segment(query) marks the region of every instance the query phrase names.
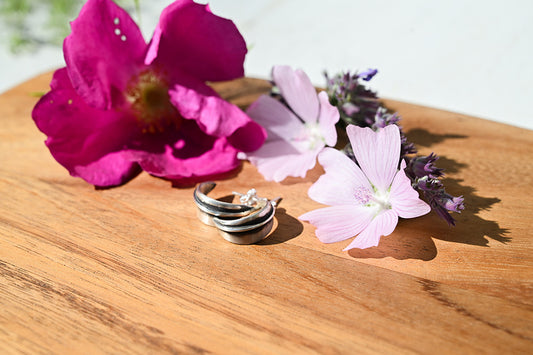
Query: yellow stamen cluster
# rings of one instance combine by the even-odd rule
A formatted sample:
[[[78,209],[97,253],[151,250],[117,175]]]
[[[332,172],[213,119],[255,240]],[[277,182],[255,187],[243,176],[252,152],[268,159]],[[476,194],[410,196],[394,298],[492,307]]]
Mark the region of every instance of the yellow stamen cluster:
[[[144,133],[155,133],[164,131],[173,125],[178,129],[181,124],[182,118],[176,109],[172,104],[168,92],[168,85],[163,78],[152,70],[147,70],[140,73],[129,86],[126,92],[126,98]]]

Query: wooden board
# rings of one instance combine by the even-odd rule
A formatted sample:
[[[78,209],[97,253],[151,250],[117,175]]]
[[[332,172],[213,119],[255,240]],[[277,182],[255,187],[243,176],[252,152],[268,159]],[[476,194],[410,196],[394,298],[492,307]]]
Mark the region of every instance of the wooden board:
[[[411,220],[402,220],[392,235],[383,239],[378,247],[363,250],[341,251],[349,242],[322,244],[315,238],[313,226],[297,221],[298,215],[321,206],[307,197],[307,189],[322,172],[318,166],[304,179],[289,179],[280,184],[265,181],[247,162],[235,177],[220,182],[212,195],[218,197],[255,187],[262,196],[284,198],[276,214],[277,229],[259,245],[241,246],[228,243],[213,229],[198,222],[192,199],[192,189],[171,188],[170,183],[143,173],[122,187],[98,191],[80,179],[72,178],[51,156],[29,114],[37,99],[31,93],[47,90],[51,75],[45,74],[0,95],[0,349],[2,353],[233,353],[533,353],[533,247],[532,222],[533,132],[454,113],[388,100],[385,104],[401,113],[404,130],[424,155],[434,150],[442,157],[438,165],[447,169],[446,187],[453,195],[464,195],[467,208],[457,219],[457,227],[450,228],[434,214]],[[270,88],[265,81],[247,79],[216,85],[216,89],[225,97],[244,107]]]

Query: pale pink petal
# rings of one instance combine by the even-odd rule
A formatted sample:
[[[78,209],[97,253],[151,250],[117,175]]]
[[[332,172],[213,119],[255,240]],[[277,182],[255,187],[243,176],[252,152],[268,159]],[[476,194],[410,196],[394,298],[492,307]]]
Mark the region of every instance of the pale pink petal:
[[[289,176],[305,178],[306,173],[316,165],[316,158],[318,154],[318,150],[314,150],[301,154],[297,156],[288,156],[284,161],[280,162],[277,170],[274,175],[274,182],[280,182]],[[258,170],[260,171],[258,165]]]
[[[402,160],[401,170],[396,175],[392,183],[390,193],[389,201],[391,204],[393,210],[402,218],[415,218],[426,214],[430,212],[431,208],[428,204],[420,199],[418,193],[411,185],[411,180],[406,175],[404,171],[405,166],[405,162]]]
[[[120,185],[128,181],[137,175],[141,170],[138,164],[129,160],[127,153],[122,151],[108,154],[96,161],[84,166],[79,165],[74,167],[70,170],[70,174],[76,177],[80,177],[89,183],[101,187],[107,187]]]
[[[267,140],[263,146],[257,150],[252,152],[246,153],[246,158],[253,162],[254,159],[263,159],[282,158],[288,155],[299,155],[300,151],[293,145],[288,142],[278,137],[274,139]]]
[[[340,205],[314,210],[306,213],[299,217],[300,220],[308,221],[317,228],[315,233],[319,240],[325,243],[331,243],[341,241],[347,239],[356,235],[366,228],[372,220],[373,210],[362,206],[346,205]]]
[[[293,70],[288,66],[273,66],[272,73],[273,80],[280,91],[283,97],[294,112],[304,121],[310,123],[316,123],[318,118],[319,110],[319,103],[315,89],[307,75],[301,70]]]
[[[63,47],[65,59],[72,84],[77,92],[89,105],[99,109],[108,109],[121,101],[122,97],[115,94],[124,92],[131,78],[137,75],[143,65],[146,48],[146,44],[138,27],[128,14],[111,0],[89,0],[83,7],[78,18],[71,23],[72,33],[65,39]]]
[[[344,250],[348,250],[354,248],[359,248],[363,249],[379,245],[380,237],[390,235],[394,230],[398,222],[398,215],[392,210],[386,210],[377,215],[368,225]]]
[[[373,185],[380,191],[385,191],[389,188],[398,169],[401,143],[399,128],[395,125],[390,125],[376,132],[367,127],[363,128],[352,125],[349,125],[346,130],[352,146],[357,161],[363,171]]]
[[[190,0],[177,0],[163,10],[148,51],[145,62],[160,66],[172,76],[174,71],[185,72],[203,81],[218,81],[235,79],[244,75],[244,59],[247,52],[246,43],[233,22],[213,14],[206,5],[198,4]]]
[[[335,149],[325,147],[318,156],[318,160],[326,172],[311,186],[308,192],[309,197],[320,203],[330,205],[349,205],[362,204],[355,199],[357,189],[362,188],[372,192],[372,188],[366,177],[358,166],[349,158],[346,155]]]
[[[335,125],[338,121],[340,116],[338,109],[330,104],[328,96],[326,92],[322,90],[318,95],[320,106],[320,111],[318,121],[320,128],[320,130],[325,140],[326,145],[331,146],[335,146],[337,139],[337,134]]]
[[[184,118],[188,119],[195,120],[200,128],[209,135],[221,137],[227,137],[229,142],[239,150],[246,151],[253,151],[261,147],[267,136],[266,131],[235,105],[228,102],[219,97],[215,91],[206,85],[192,78],[186,78],[183,75],[179,84],[174,84],[169,91],[170,100]]]
[[[304,129],[304,124],[284,105],[277,100],[267,95],[263,95],[249,107],[246,112],[253,120],[265,128],[268,133],[267,141],[273,141],[272,137],[278,137],[288,141],[296,137],[302,136],[302,132]]]
[[[316,165],[316,158],[319,150],[315,150],[302,153],[298,152],[292,145],[282,140],[277,141],[268,142],[262,147],[256,151],[248,154],[247,157],[252,164],[256,166],[259,172],[263,175],[266,180],[279,182],[290,176],[297,177],[305,177],[306,173]]]

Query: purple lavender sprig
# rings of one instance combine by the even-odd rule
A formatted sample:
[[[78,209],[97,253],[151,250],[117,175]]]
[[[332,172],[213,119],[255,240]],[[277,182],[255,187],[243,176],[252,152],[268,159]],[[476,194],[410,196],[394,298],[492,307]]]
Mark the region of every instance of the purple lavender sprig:
[[[370,69],[360,73],[351,74],[349,71],[345,73],[339,73],[330,78],[327,73],[324,73],[327,81],[327,92],[329,97],[330,103],[338,108],[340,114],[340,118],[347,124],[352,124],[364,127],[368,126],[367,120],[372,121],[375,116],[380,105],[376,93],[367,88],[361,81],[370,81],[377,72],[377,69]]]
[[[464,200],[463,196],[455,197],[447,193],[442,183],[439,179],[444,175],[443,169],[435,167],[435,162],[439,159],[433,152],[428,156],[405,157],[408,161],[405,171],[406,175],[411,179],[412,186],[422,194],[433,210],[450,225],[455,225],[455,221],[449,212],[455,212],[460,213],[464,208]]]
[[[406,170],[406,174],[413,180],[416,178],[428,177],[431,179],[437,179],[443,176],[443,169],[436,167],[435,162],[440,158],[432,152],[429,156],[418,156],[410,158],[409,159],[408,165]]]
[[[377,94],[366,87],[361,81],[368,81],[378,72],[374,69],[357,74],[341,73],[330,78],[325,74],[327,81],[327,90],[331,104],[339,109],[341,119],[347,124],[352,124],[362,127],[371,127],[374,131],[394,123],[399,126],[400,116],[396,113],[390,113],[379,103]],[[439,159],[433,152],[428,156],[410,156],[417,153],[416,148],[413,143],[409,142],[400,127],[401,139],[401,158],[407,160],[406,174],[410,179],[413,187],[421,194],[435,212],[450,225],[455,225],[455,221],[450,212],[460,213],[464,208],[464,196],[454,197],[447,193],[440,179],[444,176],[444,170],[436,167],[435,162]],[[347,145],[342,151],[354,160],[355,159],[351,146]]]

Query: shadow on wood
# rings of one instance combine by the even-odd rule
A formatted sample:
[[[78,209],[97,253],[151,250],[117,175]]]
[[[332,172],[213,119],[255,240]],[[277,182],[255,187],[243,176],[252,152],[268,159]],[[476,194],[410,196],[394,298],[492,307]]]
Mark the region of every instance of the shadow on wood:
[[[277,228],[266,238],[257,245],[270,245],[283,243],[288,241],[300,235],[303,231],[303,225],[298,219],[291,216],[287,214],[285,208],[277,208],[276,211],[275,217],[277,220]]]
[[[430,147],[437,144],[441,143],[448,139],[465,139],[469,137],[465,135],[455,134],[438,134],[432,133],[424,129],[416,128],[412,129],[405,133],[408,141],[413,143],[417,146]]]

